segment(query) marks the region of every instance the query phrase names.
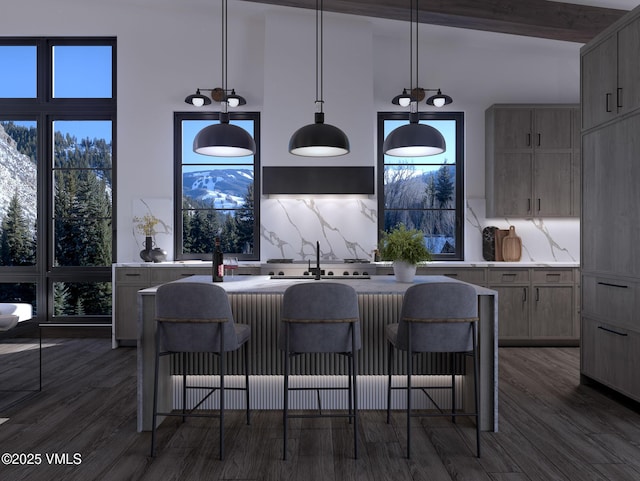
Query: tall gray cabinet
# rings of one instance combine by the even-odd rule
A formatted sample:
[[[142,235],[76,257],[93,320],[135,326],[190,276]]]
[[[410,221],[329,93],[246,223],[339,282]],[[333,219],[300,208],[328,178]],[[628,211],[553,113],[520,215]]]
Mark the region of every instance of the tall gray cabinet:
[[[581,265],[582,269],[581,330],[581,372],[583,380],[594,379],[636,400],[640,400],[640,254],[638,247],[640,238],[640,85],[640,6],[628,14],[581,49],[582,163]]]

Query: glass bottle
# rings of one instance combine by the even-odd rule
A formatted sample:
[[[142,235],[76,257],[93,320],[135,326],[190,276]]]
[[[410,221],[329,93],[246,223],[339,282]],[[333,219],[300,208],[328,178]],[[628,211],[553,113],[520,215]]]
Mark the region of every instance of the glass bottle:
[[[220,243],[220,238],[216,236],[215,241],[215,248],[213,253],[212,264],[212,282],[223,282],[224,272],[223,254],[221,250]]]

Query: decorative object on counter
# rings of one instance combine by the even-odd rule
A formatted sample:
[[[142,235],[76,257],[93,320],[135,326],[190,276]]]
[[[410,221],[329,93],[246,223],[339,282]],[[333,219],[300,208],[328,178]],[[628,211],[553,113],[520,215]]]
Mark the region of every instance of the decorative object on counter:
[[[152,262],[157,263],[166,261],[167,255],[166,251],[158,247],[153,248],[153,240],[151,236],[145,236],[145,248],[140,251],[140,257],[146,262]]]
[[[290,139],[288,149],[291,154],[303,156],[318,157],[340,156],[350,152],[350,144],[347,136],[340,128],[324,123],[323,100],[323,0],[316,0],[316,65],[316,101],[315,123],[306,125],[295,131]]]
[[[242,105],[246,103],[245,99],[235,94],[235,90],[227,88],[227,64],[228,60],[227,45],[227,0],[221,0],[222,10],[221,42],[222,54],[221,59],[222,87],[212,89],[212,99],[220,101],[222,109],[219,115],[219,123],[210,125],[200,130],[194,139],[193,148],[194,152],[204,155],[223,157],[239,157],[253,155],[256,151],[256,145],[254,139],[246,130],[239,126],[230,124],[229,119],[228,106]],[[202,105],[207,103],[207,98],[200,94],[199,88],[195,94],[186,98],[185,102],[195,105]]]
[[[143,261],[148,262],[152,262],[151,254],[153,242],[151,236],[146,236],[145,238],[144,249],[140,251],[140,256]]]
[[[409,123],[396,128],[388,134],[383,144],[383,150],[386,155],[404,157],[420,157],[440,154],[446,151],[446,143],[442,134],[435,128],[426,124],[419,123],[418,102],[424,98],[425,89],[420,88],[418,82],[418,45],[419,15],[418,0],[411,0],[410,5],[410,84],[409,93],[405,88],[403,94],[394,98],[391,102],[403,106],[410,106]],[[451,97],[442,95],[438,88],[438,95],[430,97],[427,101],[430,105],[441,106],[451,102]],[[415,41],[415,53],[414,50],[414,39]],[[414,81],[414,70],[415,72],[415,84]]]
[[[221,250],[221,242],[219,237],[215,237],[215,247],[212,258],[212,282],[223,282],[224,278],[224,265],[223,254]]]
[[[482,251],[483,259],[487,261],[496,261],[496,232],[499,228],[495,226],[488,226],[483,229],[482,234]]]
[[[156,232],[155,227],[160,221],[154,216],[150,214],[146,214],[142,217],[134,217],[133,220],[135,224],[136,230],[140,233],[145,235],[144,249],[140,251],[140,258],[146,262],[162,262],[166,260],[167,252],[158,247],[153,248],[153,236]]]
[[[515,262],[520,261],[522,252],[522,243],[520,237],[516,235],[515,226],[511,226],[509,229],[508,234],[502,241],[502,256],[504,261],[509,262]]]
[[[503,242],[504,238],[509,234],[509,230],[503,229],[498,229],[495,233],[495,261],[504,261],[503,254]]]
[[[382,259],[393,261],[394,274],[397,282],[412,282],[415,275],[418,262],[431,261],[431,254],[425,244],[423,231],[415,229],[408,229],[404,224],[400,224],[387,232],[384,232],[380,241],[379,250]]]

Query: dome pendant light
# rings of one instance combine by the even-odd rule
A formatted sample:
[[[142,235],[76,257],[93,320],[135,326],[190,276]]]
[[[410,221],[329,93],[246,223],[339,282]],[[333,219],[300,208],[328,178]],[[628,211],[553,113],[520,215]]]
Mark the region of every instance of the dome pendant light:
[[[418,98],[412,95],[409,102],[411,110],[409,124],[398,127],[389,133],[383,144],[383,151],[385,155],[400,157],[419,157],[435,155],[445,152],[446,144],[444,137],[437,129],[428,125],[419,123]],[[418,86],[418,0],[412,0],[411,0],[410,39],[411,72],[410,77],[411,85],[410,92],[414,93],[413,82],[413,66],[414,62],[413,47],[414,35],[416,44],[415,53],[415,80],[416,90]],[[414,24],[414,1],[415,1],[415,27]]]
[[[246,103],[242,97],[236,96],[233,90],[231,96],[226,97],[227,86],[227,0],[222,0],[222,90],[226,95],[221,99],[222,109],[220,113],[220,123],[207,126],[197,133],[194,139],[193,148],[194,152],[204,155],[222,157],[239,157],[253,155],[256,151],[256,145],[254,139],[245,129],[229,123],[228,104],[239,105]]]
[[[323,100],[323,23],[323,15],[322,0],[316,0],[316,102],[315,123],[304,126],[294,132],[289,142],[289,152],[294,155],[314,157],[321,157],[338,156],[346,154],[351,150],[348,138],[344,132],[335,126],[324,123]]]

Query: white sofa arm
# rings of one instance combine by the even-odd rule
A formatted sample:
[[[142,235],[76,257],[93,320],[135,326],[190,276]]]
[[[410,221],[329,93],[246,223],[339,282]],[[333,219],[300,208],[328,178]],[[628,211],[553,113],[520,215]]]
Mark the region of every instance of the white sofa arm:
[[[7,315],[18,316],[18,322],[29,320],[33,317],[33,312],[31,304],[23,303],[0,303],[0,315]]]

